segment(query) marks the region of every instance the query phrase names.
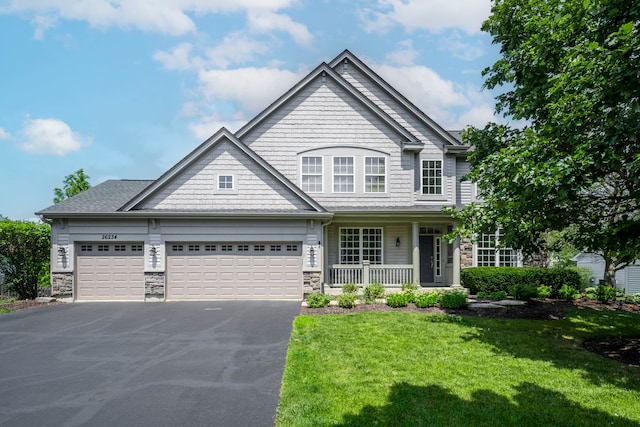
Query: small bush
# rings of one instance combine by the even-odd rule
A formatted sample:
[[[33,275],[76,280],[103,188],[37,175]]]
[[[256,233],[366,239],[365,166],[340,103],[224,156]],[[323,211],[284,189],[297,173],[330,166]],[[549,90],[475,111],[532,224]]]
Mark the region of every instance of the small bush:
[[[427,292],[417,295],[416,298],[415,303],[417,307],[422,308],[432,307],[437,306],[440,301],[441,297],[440,293],[436,291]]]
[[[394,293],[387,296],[386,303],[388,306],[396,308],[401,307],[406,307],[408,303],[406,294],[404,293]]]
[[[489,298],[490,294],[487,292],[481,291],[476,294],[476,296],[479,298]]]
[[[605,304],[610,302],[616,298],[617,291],[615,288],[601,285],[595,289],[595,299],[599,302]]]
[[[635,294],[633,297],[633,303],[639,305],[640,305],[640,292],[639,294]]]
[[[342,292],[345,294],[357,294],[359,290],[359,286],[353,283],[347,283],[342,286]]]
[[[410,283],[404,283],[406,284],[402,284],[401,289],[404,293],[406,291],[410,291],[414,292],[417,291],[420,287],[417,285]]]
[[[320,293],[312,293],[307,296],[307,303],[308,307],[313,308],[323,308],[328,306],[331,300],[331,296],[326,294]]]
[[[596,299],[596,293],[595,295],[596,288],[594,287],[588,287],[586,288],[585,289],[585,297],[589,299]]]
[[[495,291],[490,294],[490,299],[493,300],[499,301],[500,300],[506,299],[508,294],[504,291]]]
[[[531,284],[517,284],[510,287],[510,292],[513,297],[518,300],[527,301],[533,298],[537,297],[538,294],[536,285]]]
[[[451,292],[447,292],[442,295],[440,303],[443,308],[453,309],[457,309],[466,307],[467,303],[467,297],[465,293],[458,291]]]
[[[374,283],[364,287],[363,292],[364,297],[367,304],[375,303],[376,299],[380,298],[384,298],[385,293],[385,289],[382,285],[378,283]]]
[[[541,285],[537,287],[537,297],[541,299],[546,299],[551,297],[552,293],[552,288],[549,286],[543,285]]]
[[[558,296],[563,299],[568,300],[576,299],[576,298],[580,296],[576,288],[572,286],[568,285],[564,285],[559,289],[558,294]]]
[[[356,295],[355,293],[344,293],[337,296],[337,303],[339,307],[350,309],[355,307]]]

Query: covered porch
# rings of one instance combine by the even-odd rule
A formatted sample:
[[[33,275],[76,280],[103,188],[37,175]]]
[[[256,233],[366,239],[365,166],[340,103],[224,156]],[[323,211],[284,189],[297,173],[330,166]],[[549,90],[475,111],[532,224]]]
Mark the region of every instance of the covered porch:
[[[360,219],[357,223],[347,219],[336,220],[325,228],[325,267],[323,273],[323,280],[325,291],[337,290],[348,283],[364,286],[377,282],[388,288],[399,288],[404,284],[414,284],[422,287],[439,288],[460,285],[461,254],[460,241],[449,242],[442,237],[450,232],[453,225],[451,218],[409,219],[385,218]]]

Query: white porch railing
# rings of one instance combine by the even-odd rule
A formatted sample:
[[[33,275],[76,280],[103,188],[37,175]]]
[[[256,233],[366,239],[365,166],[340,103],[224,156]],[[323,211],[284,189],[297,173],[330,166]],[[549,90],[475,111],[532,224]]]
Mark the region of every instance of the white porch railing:
[[[360,285],[365,285],[373,283],[378,283],[384,285],[400,285],[408,283],[413,283],[413,265],[372,265],[365,261],[363,264],[353,265],[332,265],[329,272],[330,280],[330,285],[341,285],[349,283]]]

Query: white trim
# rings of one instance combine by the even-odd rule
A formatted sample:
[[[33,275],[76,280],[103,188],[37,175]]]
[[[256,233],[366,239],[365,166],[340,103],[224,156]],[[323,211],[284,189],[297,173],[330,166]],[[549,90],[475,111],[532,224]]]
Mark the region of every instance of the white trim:
[[[356,192],[356,171],[355,156],[332,156],[331,166],[331,170],[332,184],[331,189],[333,194],[352,194]],[[335,186],[335,179],[336,175],[348,177],[350,175],[352,178],[352,191],[336,191]],[[335,174],[335,160],[339,158],[342,159],[351,159],[351,166],[352,170],[351,174]]]
[[[363,246],[363,230],[380,230],[380,263],[370,263],[373,265],[380,265],[384,264],[384,227],[352,227],[347,226],[343,227],[338,227],[338,248],[337,255],[340,265],[361,265],[363,261],[363,252],[365,248]],[[353,230],[358,230],[358,234],[359,240],[357,249],[358,251],[359,263],[349,263],[343,262],[342,257],[342,231],[346,229]],[[354,250],[357,248],[349,248]]]
[[[387,156],[363,156],[363,193],[368,194],[386,194],[388,190],[388,165]],[[367,159],[382,159],[383,164],[384,172],[383,174],[367,174]],[[367,176],[378,177],[382,176],[384,184],[384,191],[367,191]]]
[[[421,158],[419,166],[420,174],[419,196],[422,198],[440,197],[444,196],[445,177],[444,176],[444,163],[443,159],[439,158]],[[424,193],[424,162],[440,162],[440,192],[431,194],[427,193]]]
[[[217,174],[216,177],[216,190],[223,192],[236,190],[237,188],[235,176],[234,174]],[[231,180],[231,187],[228,187],[225,185],[229,183],[224,182],[225,186],[221,187],[222,181],[221,183],[221,178],[230,178]]]
[[[305,192],[311,194],[317,194],[324,193],[324,156],[320,155],[310,156],[312,155],[301,155],[300,158],[300,188]],[[305,174],[303,169],[304,167],[304,160],[307,159],[312,159],[310,158],[320,159],[320,191],[311,191],[304,186],[304,179],[305,175],[310,176],[316,176],[319,174],[313,174],[309,173]]]

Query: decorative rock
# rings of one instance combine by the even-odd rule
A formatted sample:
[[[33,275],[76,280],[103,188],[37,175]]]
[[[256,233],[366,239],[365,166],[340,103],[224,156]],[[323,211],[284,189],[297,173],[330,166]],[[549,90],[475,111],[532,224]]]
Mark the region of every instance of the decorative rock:
[[[473,311],[486,310],[505,310],[508,308],[505,306],[489,302],[482,302],[480,303],[472,303],[468,305],[468,308]]]
[[[38,297],[34,299],[37,302],[48,303],[55,302],[56,300],[56,298],[48,297]]]
[[[495,301],[492,303],[507,307],[517,307],[527,305],[527,301],[515,300],[503,300],[499,301]]]

